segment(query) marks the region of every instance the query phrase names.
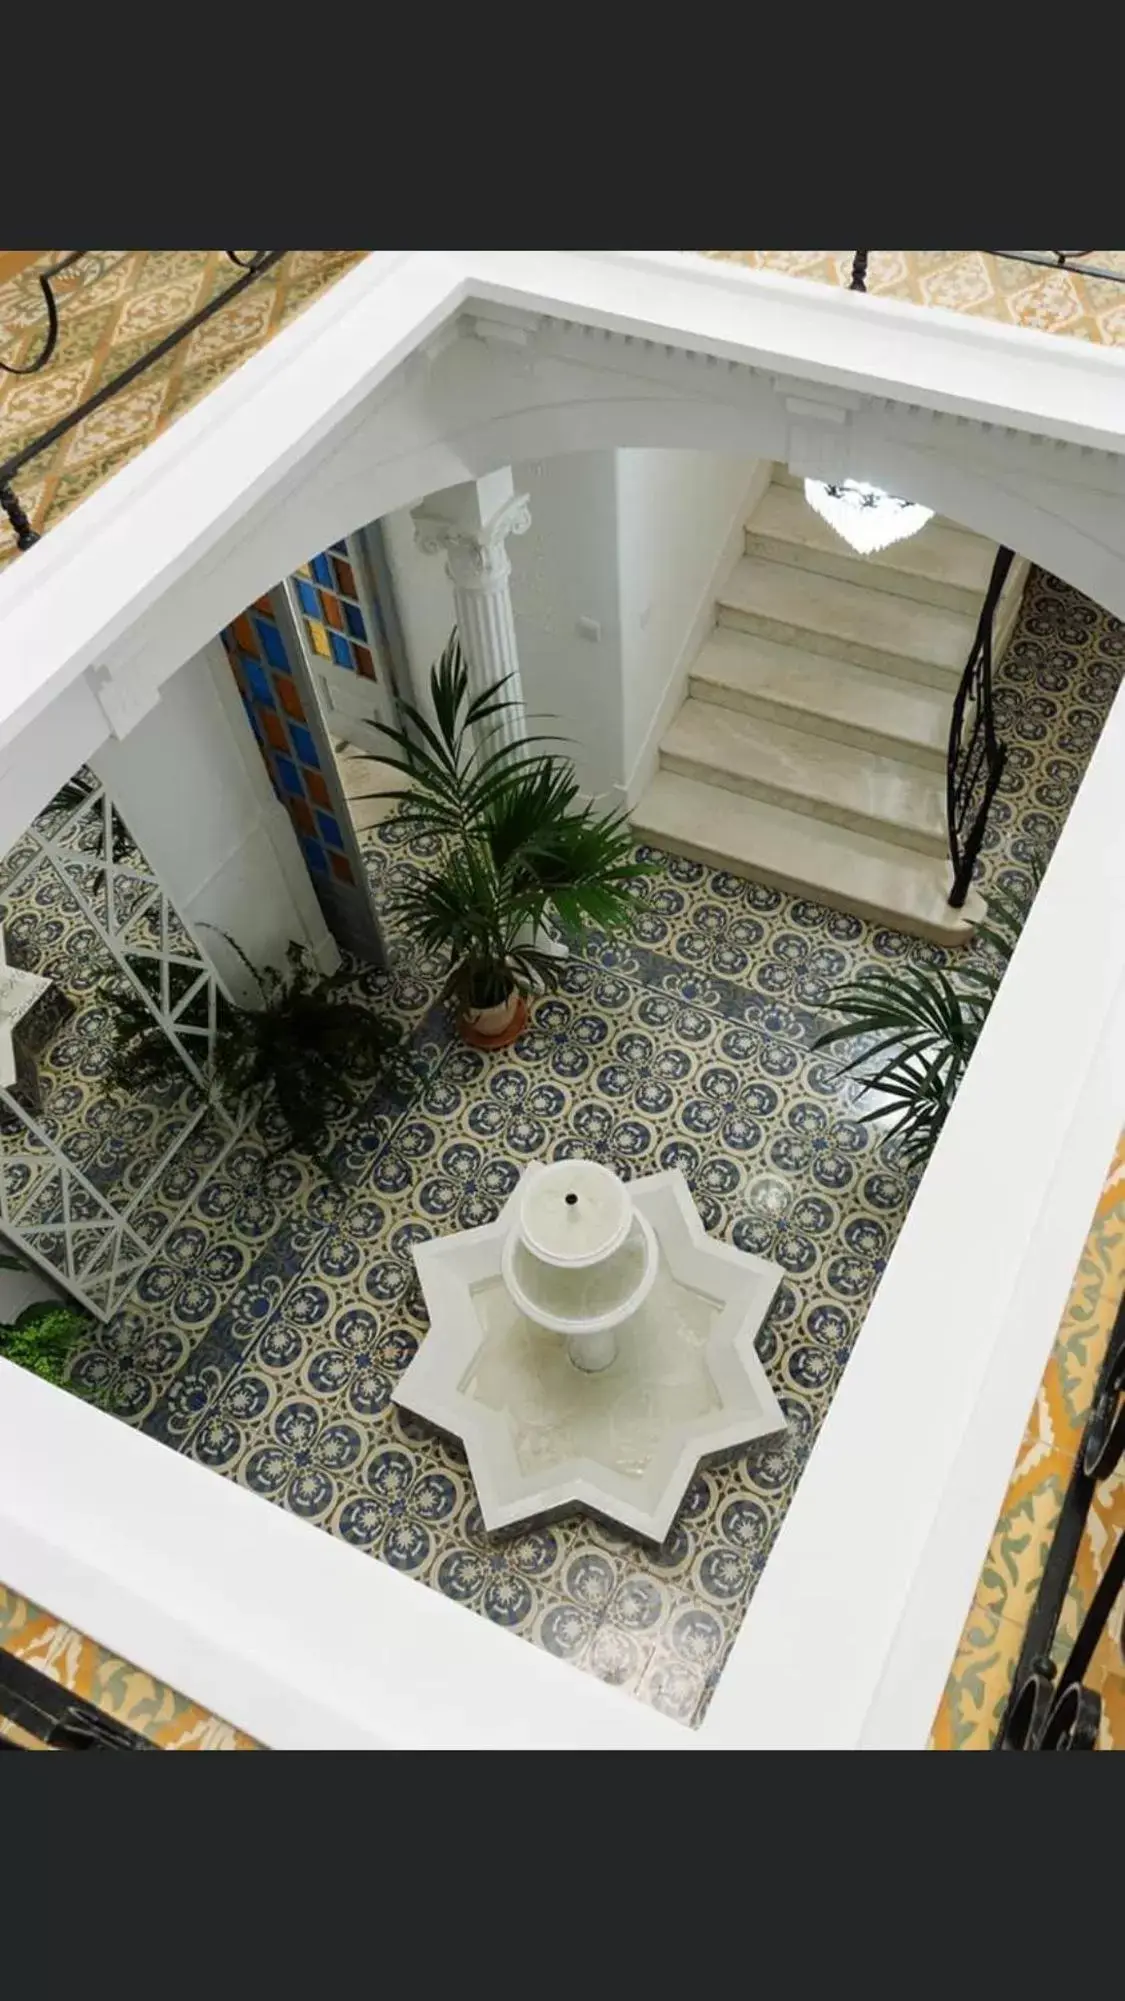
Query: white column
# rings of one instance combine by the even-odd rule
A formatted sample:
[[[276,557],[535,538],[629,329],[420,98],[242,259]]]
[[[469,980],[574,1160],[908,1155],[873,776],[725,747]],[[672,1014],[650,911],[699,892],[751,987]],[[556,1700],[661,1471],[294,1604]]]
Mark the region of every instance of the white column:
[[[413,512],[416,542],[425,554],[444,553],[453,591],[455,614],[473,696],[506,675],[506,697],[522,703],[518,654],[509,585],[511,567],[506,548],[507,535],[525,533],[531,523],[527,495],[515,494],[510,468],[435,494]],[[498,741],[518,741],[527,733],[522,711],[497,718]]]
[[[494,744],[520,742],[527,734],[513,612],[509,587],[511,566],[506,549],[507,535],[527,532],[531,518],[527,494],[516,494],[510,467],[434,494],[412,512],[416,542],[425,554],[444,553],[453,593],[455,615],[467,669],[470,692],[474,696],[507,675],[506,697],[521,706],[496,718]],[[542,929],[534,936],[539,949],[559,957],[567,957],[567,948]]]

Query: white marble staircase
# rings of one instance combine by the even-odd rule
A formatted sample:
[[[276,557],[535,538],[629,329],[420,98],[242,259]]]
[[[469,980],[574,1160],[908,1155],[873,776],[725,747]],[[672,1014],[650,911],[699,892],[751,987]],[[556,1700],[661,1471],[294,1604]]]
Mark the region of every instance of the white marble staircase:
[[[719,595],[715,625],[691,667],[687,697],[661,743],[657,773],[631,814],[638,839],[949,946],[965,942],[984,913],[975,890],[960,911],[950,908],[945,801],[946,746],[954,695],[968,656],[996,550],[984,539],[935,518],[917,535],[869,558],[855,555],[804,501],[803,484],[780,472],[745,527],[745,550]],[[1028,565],[1015,563],[996,621],[998,653],[1015,619]]]

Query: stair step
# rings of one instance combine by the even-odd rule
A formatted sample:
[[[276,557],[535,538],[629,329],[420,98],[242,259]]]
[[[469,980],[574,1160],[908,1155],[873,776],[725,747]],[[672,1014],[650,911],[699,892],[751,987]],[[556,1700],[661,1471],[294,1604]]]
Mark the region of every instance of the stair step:
[[[717,623],[949,692],[952,696],[966,663],[975,633],[976,619],[964,613],[922,604],[877,589],[754,557],[742,557],[719,595]]]
[[[977,617],[989,581],[996,550],[984,537],[931,520],[920,532],[869,556],[855,553],[806,501],[802,488],[772,483],[745,527],[745,554],[864,585],[869,584],[889,593]]]
[[[717,627],[698,653],[689,678],[690,696],[841,742],[897,757],[927,769],[944,771],[951,712],[951,695],[808,651],[796,645],[786,645],[730,628]]]
[[[796,730],[689,697],[677,715],[660,745],[660,764],[663,769],[936,856],[946,855],[944,776],[892,758]]]
[[[986,912],[983,899],[972,890],[962,911],[952,910],[946,900],[950,879],[949,862],[914,853],[880,840],[666,771],[660,771],[631,816],[636,838],[707,865],[782,888],[788,892],[948,946],[965,944]]]

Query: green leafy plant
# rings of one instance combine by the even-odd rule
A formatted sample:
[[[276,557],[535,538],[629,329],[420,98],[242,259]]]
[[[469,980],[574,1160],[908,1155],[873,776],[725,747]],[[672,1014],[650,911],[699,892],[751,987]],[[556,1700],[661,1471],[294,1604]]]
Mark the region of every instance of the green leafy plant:
[[[948,1115],[1042,878],[1042,867],[1032,870],[1032,886],[1026,895],[989,891],[988,921],[977,928],[974,945],[985,948],[982,955],[950,971],[924,965],[873,973],[837,988],[830,1008],[844,1020],[815,1038],[816,1050],[867,1036],[878,1037],[840,1066],[840,1075],[856,1074],[866,1090],[884,1101],[862,1115],[864,1121],[892,1117],[887,1136],[896,1139],[905,1166],[924,1166]]]
[[[395,748],[383,759],[408,782],[392,795],[409,827],[437,837],[438,860],[406,881],[391,899],[390,910],[426,951],[450,953],[450,967],[443,991],[463,1011],[499,1005],[514,991],[525,993],[557,982],[559,961],[535,942],[548,915],[571,943],[592,926],[608,932],[629,921],[631,884],[651,869],[632,859],[632,838],[623,816],[579,804],[580,790],[570,759],[536,747],[553,739],[533,734],[514,741],[505,733],[505,719],[522,705],[506,696],[506,677],[473,696],[456,630],[429,676],[433,721],[410,703],[401,704],[410,731],[384,725],[381,730]]]
[[[56,1300],[33,1301],[24,1307],[11,1322],[0,1321],[0,1356],[58,1386],[63,1386],[67,1361],[77,1340],[91,1326],[88,1317],[76,1308]],[[27,1268],[20,1259],[0,1254],[0,1269],[22,1273]]]
[[[309,1156],[331,1180],[336,1178],[324,1152],[330,1114],[356,1104],[352,1079],[372,1080],[389,1062],[401,1060],[401,1031],[358,1001],[333,997],[356,976],[347,969],[322,977],[304,946],[290,943],[285,974],[254,966],[231,937],[219,932],[251,976],[261,997],[261,1007],[251,1009],[220,1000],[209,1082],[213,1096],[230,1109],[257,1115],[272,1108],[278,1114],[285,1135],[269,1155],[271,1159],[292,1149]],[[113,1008],[115,1046],[109,1072],[112,1081],[122,1088],[183,1089],[187,1075],[179,1050],[136,990],[122,986],[106,994]]]

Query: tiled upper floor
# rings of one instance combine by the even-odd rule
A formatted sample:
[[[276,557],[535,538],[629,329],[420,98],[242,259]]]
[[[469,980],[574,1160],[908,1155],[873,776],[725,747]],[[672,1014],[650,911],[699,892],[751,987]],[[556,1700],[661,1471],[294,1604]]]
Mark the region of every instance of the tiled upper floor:
[[[52,526],[254,352],[366,253],[358,250],[291,250],[233,301],[35,460],[15,483],[19,498],[37,531]],[[16,454],[143,355],[240,277],[223,252],[210,250],[90,251],[54,282],[60,329],[55,353],[39,374],[0,376],[0,462]],[[36,276],[67,254],[51,249],[19,269],[12,268],[19,253],[0,253],[0,358],[11,367],[25,367],[41,349],[46,325],[45,304]],[[13,532],[0,516],[0,568],[16,554]]]

